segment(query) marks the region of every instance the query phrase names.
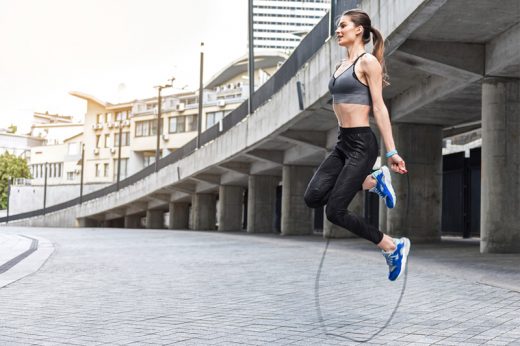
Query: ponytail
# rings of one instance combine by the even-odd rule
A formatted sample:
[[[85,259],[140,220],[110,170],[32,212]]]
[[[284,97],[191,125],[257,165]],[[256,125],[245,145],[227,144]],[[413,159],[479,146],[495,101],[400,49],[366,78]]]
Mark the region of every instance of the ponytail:
[[[388,86],[389,84],[388,76],[384,59],[384,40],[381,34],[378,30],[371,26],[370,26],[369,30],[372,34],[373,49],[372,53],[377,59],[380,63],[382,68],[383,78],[383,87]]]

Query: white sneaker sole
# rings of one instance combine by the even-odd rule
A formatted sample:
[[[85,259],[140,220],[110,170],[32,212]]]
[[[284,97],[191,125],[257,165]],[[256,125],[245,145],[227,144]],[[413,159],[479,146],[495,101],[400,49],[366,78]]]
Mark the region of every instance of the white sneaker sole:
[[[399,274],[395,280],[394,281],[398,280],[401,275],[406,271],[407,262],[407,258],[410,250],[411,244],[410,240],[407,238],[402,237],[404,238],[399,239],[405,243],[404,250],[404,252],[401,266],[401,270]]]

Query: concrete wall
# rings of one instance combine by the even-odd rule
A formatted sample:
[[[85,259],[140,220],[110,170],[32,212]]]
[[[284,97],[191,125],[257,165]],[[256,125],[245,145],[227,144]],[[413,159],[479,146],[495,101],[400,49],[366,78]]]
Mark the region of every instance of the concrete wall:
[[[40,185],[36,186],[11,186],[10,203],[10,215],[26,212],[43,208],[44,187]],[[57,204],[79,197],[80,191],[80,186],[77,184],[73,184],[69,185],[47,186],[46,206],[48,207]],[[107,184],[85,184],[83,192],[85,194],[95,191],[107,186]]]

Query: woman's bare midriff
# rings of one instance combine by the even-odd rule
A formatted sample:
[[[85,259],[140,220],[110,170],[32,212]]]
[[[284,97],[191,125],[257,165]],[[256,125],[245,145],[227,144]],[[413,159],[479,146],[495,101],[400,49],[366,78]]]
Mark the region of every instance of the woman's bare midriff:
[[[355,127],[362,127],[369,126],[369,120],[370,106],[366,105],[352,104],[337,103],[339,104],[333,104],[333,109],[337,117],[339,126],[344,128]]]

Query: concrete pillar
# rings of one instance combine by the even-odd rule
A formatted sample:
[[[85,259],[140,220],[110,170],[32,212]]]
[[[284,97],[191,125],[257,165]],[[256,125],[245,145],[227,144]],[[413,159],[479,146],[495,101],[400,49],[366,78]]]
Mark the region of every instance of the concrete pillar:
[[[308,166],[298,166],[286,165],[283,167],[282,186],[282,202],[281,235],[303,235],[312,234],[313,230],[313,222],[312,209],[307,206],[304,201],[304,194],[308,184],[314,172],[314,167]]]
[[[124,227],[127,228],[142,228],[141,221],[141,215],[126,215],[124,218]]]
[[[214,230],[216,225],[216,195],[212,194],[196,193],[192,195],[191,225],[193,230]]]
[[[386,229],[388,234],[395,237],[406,236],[416,242],[425,242],[440,241],[441,235],[442,183],[442,128],[438,126],[417,124],[398,124],[393,126],[393,133],[396,147],[406,163],[409,175],[401,175],[392,173],[392,182],[397,198],[396,207],[387,211],[387,225]],[[386,159],[381,163],[386,164]]]
[[[276,194],[276,188],[280,181],[280,177],[273,176],[250,175],[248,182],[247,232],[252,233],[275,233],[275,225]]]
[[[323,237],[326,238],[354,238],[358,237],[358,236],[344,228],[334,224],[329,221],[326,216],[325,212],[326,208],[324,208],[324,214]],[[348,210],[359,215],[364,215],[364,191],[359,191],[350,204]]]
[[[220,185],[219,190],[219,202],[218,229],[220,231],[238,231],[242,229],[243,193],[243,188],[240,186]]]
[[[149,229],[163,229],[164,227],[164,212],[161,210],[147,210],[146,217],[146,228]]]
[[[99,223],[96,219],[90,218],[78,218],[76,222],[78,227],[99,227]]]
[[[481,243],[480,248],[482,253],[520,253],[520,224],[517,219],[520,208],[520,177],[519,173],[520,161],[520,79],[485,78],[482,84],[482,146],[481,189]]]
[[[170,202],[169,205],[169,229],[189,229],[189,202]]]

